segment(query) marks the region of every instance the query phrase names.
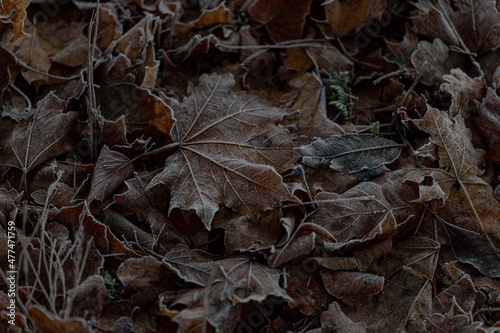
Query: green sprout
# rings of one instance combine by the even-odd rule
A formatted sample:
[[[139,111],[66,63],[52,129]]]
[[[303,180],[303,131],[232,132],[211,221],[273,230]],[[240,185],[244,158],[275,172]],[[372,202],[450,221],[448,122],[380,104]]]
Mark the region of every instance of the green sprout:
[[[340,116],[340,123],[347,123],[350,119],[350,112],[352,105],[359,99],[351,94],[351,90],[349,86],[349,80],[347,71],[343,71],[338,73],[334,77],[337,83],[331,86],[333,90],[329,97],[329,105],[333,105],[338,111]]]
[[[122,299],[123,290],[120,290],[119,284],[113,276],[113,275],[107,271],[105,272],[104,281],[106,286],[107,292],[108,297],[113,301],[117,301]]]

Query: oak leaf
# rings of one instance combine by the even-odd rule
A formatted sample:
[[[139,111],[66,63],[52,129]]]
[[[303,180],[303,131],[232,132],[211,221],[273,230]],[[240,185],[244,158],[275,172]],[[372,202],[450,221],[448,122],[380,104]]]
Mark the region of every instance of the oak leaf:
[[[176,121],[171,134],[174,144],[166,149],[176,148],[178,150],[166,160],[165,167],[148,185],[148,189],[162,183],[168,185],[171,190],[170,212],[174,207],[185,210],[194,209],[209,230],[213,219],[220,205],[226,205],[240,213],[255,219],[264,211],[291,197],[278,172],[283,171],[298,159],[290,148],[290,138],[287,132],[276,125],[284,115],[280,109],[268,106],[264,101],[245,93],[235,93],[231,91],[235,83],[232,75],[231,74],[202,76],[199,87],[189,86],[189,96],[181,103],[173,106]]]

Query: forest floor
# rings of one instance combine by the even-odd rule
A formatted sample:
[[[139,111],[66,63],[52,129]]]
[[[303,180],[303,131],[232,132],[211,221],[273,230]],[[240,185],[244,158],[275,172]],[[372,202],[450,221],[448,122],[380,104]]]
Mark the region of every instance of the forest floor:
[[[0,332],[99,332],[103,333],[152,332],[500,332],[500,51],[500,5],[498,1],[298,0],[102,0],[2,0],[0,12]]]

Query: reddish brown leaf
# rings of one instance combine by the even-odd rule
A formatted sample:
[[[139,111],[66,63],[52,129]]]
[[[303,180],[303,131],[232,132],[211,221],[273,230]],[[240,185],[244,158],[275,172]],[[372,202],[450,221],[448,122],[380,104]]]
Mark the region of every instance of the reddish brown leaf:
[[[448,46],[437,37],[432,43],[425,41],[420,41],[418,44],[418,49],[413,52],[411,56],[411,60],[416,72],[419,72],[425,62],[427,63],[423,70],[422,75],[421,82],[430,86],[437,86],[442,83],[444,75],[448,73],[450,69],[462,66],[464,62],[462,57],[450,51]]]
[[[108,85],[99,91],[97,102],[100,106],[103,117],[109,120],[115,121],[124,115],[128,132],[139,130],[145,130],[148,135],[159,140],[165,140],[164,136],[169,135],[174,122],[171,108],[164,103],[161,99],[148,91],[133,84],[122,83]]]
[[[331,1],[325,5],[326,20],[318,23],[320,23],[320,27],[324,34],[330,37],[342,37],[347,35],[365,23],[381,15],[385,10],[387,2],[386,0],[355,0],[351,1]]]
[[[492,0],[480,1],[456,0],[452,2],[444,0],[439,0],[434,2],[424,1],[417,2],[416,5],[419,10],[418,15],[412,18],[419,34],[431,39],[438,37],[447,44],[456,46],[464,50],[478,53],[482,51],[493,50],[500,46],[500,13],[498,12],[496,2]]]
[[[31,0],[2,0],[2,2],[0,5],[0,16],[3,22],[7,17],[14,25],[13,29],[12,42],[22,38],[28,36],[24,31],[24,24],[26,16],[26,10]]]
[[[492,151],[489,152],[488,157],[492,163],[500,164],[500,98],[491,87],[488,91],[487,96],[483,99],[482,103],[476,102],[477,110],[479,117],[474,120],[474,125],[487,140]]]
[[[175,281],[174,276],[167,267],[149,255],[141,258],[132,258],[127,260],[120,265],[117,273],[120,280],[124,286],[126,293],[130,295],[132,305],[144,306],[155,302],[161,292],[172,289]]]
[[[348,317],[342,310],[337,302],[332,302],[329,306],[328,310],[323,312],[321,315],[321,328],[320,333],[335,332],[363,333],[367,332],[367,328],[365,323],[355,322]]]
[[[366,296],[369,296],[377,294],[381,292],[384,285],[384,277],[367,273],[351,272],[333,271],[325,269],[321,269],[321,274],[325,288],[329,294],[349,304],[352,301],[349,299],[354,299]]]
[[[44,332],[51,333],[59,333],[63,332],[68,333],[90,333],[91,329],[88,324],[84,319],[76,317],[64,319],[56,315],[50,313],[42,307],[37,306],[29,307],[29,317],[32,322],[37,329]]]
[[[278,297],[289,298],[280,285],[279,280],[280,272],[276,270],[253,261],[249,258],[245,256],[235,255],[219,260],[214,257],[200,251],[188,250],[186,249],[169,252],[165,257],[163,261],[169,267],[180,277],[187,282],[195,283],[201,286],[209,286],[218,284],[222,287],[220,291],[220,298],[226,299],[231,301],[233,305],[239,303],[246,303],[252,301],[262,301],[268,296],[273,295]]]
[[[189,23],[198,28],[203,27],[208,27],[213,25],[229,23],[230,16],[231,12],[226,6],[224,2],[222,2],[215,8],[208,10],[204,11],[200,17],[194,21]]]
[[[288,40],[297,40],[302,38],[305,20],[309,13],[309,8],[312,0],[294,0],[290,1],[278,0],[258,0],[250,7],[249,12],[250,16],[257,22],[265,24],[271,38],[275,42],[280,42]]]
[[[432,292],[432,279],[437,262],[437,256],[439,249],[439,244],[429,239],[423,238],[410,237],[395,246],[391,251],[391,256],[374,267],[374,272],[378,275],[384,275],[387,281],[375,306],[368,315],[367,323],[369,330],[378,331],[395,332],[403,330],[419,332],[425,331],[423,321],[430,316]]]
[[[170,211],[176,207],[185,210],[194,209],[209,229],[215,214],[223,204],[255,220],[264,211],[291,197],[281,178],[272,166],[281,171],[295,162],[296,157],[289,147],[289,137],[287,132],[275,126],[284,114],[278,109],[267,106],[265,102],[245,93],[237,94],[231,91],[235,83],[231,75],[213,75],[202,77],[198,87],[189,87],[189,97],[180,104],[173,107],[176,120],[171,136],[178,151],[167,159],[165,168],[147,185],[149,189],[161,183],[167,184],[172,189]]]
[[[123,184],[126,179],[130,178],[133,172],[133,168],[132,161],[124,155],[115,151],[110,150],[107,146],[104,146],[100,153],[99,157],[96,163],[91,185],[91,190],[89,194],[89,200],[97,199],[101,201],[110,196],[119,186]]]
[[[70,312],[72,316],[85,318],[88,319],[93,317],[98,318],[100,317],[107,299],[107,291],[102,277],[98,275],[92,275],[76,287],[68,291],[68,300],[65,305],[66,310]]]
[[[317,224],[328,230],[336,240],[338,244],[331,244],[332,248],[339,248],[348,241],[353,242],[353,237],[361,242],[378,237],[388,237],[395,229],[397,225],[406,223],[409,219],[415,218],[410,212],[416,213],[416,207],[408,201],[414,196],[413,192],[409,187],[401,186],[400,177],[395,173],[390,173],[378,178],[376,182],[363,182],[340,195],[333,193],[320,193],[314,198],[320,209],[307,220],[312,223]]]
[[[13,131],[9,140],[9,146],[1,153],[3,164],[17,167],[25,173],[33,169],[44,162],[68,151],[72,148],[71,141],[72,127],[78,115],[76,112],[63,113],[64,106],[65,102],[51,93],[42,100],[38,102],[32,116],[31,121],[24,121]]]

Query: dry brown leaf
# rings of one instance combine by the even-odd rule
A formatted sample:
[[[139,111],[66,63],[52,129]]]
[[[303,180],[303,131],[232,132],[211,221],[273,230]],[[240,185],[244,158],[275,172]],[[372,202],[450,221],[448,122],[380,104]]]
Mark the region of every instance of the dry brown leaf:
[[[132,258],[123,262],[118,269],[117,274],[124,287],[124,292],[130,295],[130,301],[132,305],[143,306],[149,305],[155,302],[158,298],[159,294],[166,290],[172,290],[175,282],[175,277],[165,265],[151,256],[145,256],[140,258]]]
[[[258,0],[249,8],[249,13],[252,19],[265,25],[272,40],[276,43],[289,40],[298,40],[302,38],[306,18],[309,13],[309,8],[312,0]]]
[[[437,38],[431,43],[424,40],[418,43],[418,49],[413,52],[411,56],[411,60],[416,72],[419,72],[425,62],[427,64],[423,70],[422,75],[421,82],[430,86],[437,86],[442,83],[444,75],[448,73],[450,69],[462,66],[464,66],[464,58],[454,53],[450,52],[449,47],[438,38]]]
[[[9,146],[0,153],[4,165],[13,166],[22,170],[24,178],[27,172],[34,169],[39,165],[48,160],[71,150],[72,133],[74,124],[78,116],[78,112],[73,112],[63,113],[65,102],[51,93],[42,100],[37,103],[30,121],[23,121],[14,130],[11,134],[9,141]]]
[[[30,3],[30,0],[2,0],[0,7],[0,13],[1,21],[6,22],[12,22],[14,25],[13,30],[13,34],[10,39],[13,41],[29,36],[24,32],[24,23],[26,16],[26,9]],[[8,18],[8,21],[5,19]]]
[[[332,302],[329,306],[328,310],[323,312],[321,315],[321,329],[318,333],[338,332],[361,333],[366,333],[367,329],[366,324],[361,322],[355,322],[348,317],[342,310],[337,302]],[[308,331],[308,333],[312,333],[312,331]]]
[[[330,37],[342,37],[347,35],[360,27],[365,23],[380,16],[386,8],[387,2],[386,0],[354,0],[350,1],[334,1],[325,5],[326,21],[319,22],[320,27],[324,34]]]
[[[101,201],[108,197],[132,175],[133,171],[132,161],[124,155],[118,152],[110,150],[107,146],[104,146],[99,155],[95,168],[92,180],[90,193],[89,194],[89,200],[95,199]]]
[[[318,225],[329,231],[337,242],[336,244],[331,244],[331,248],[339,248],[348,242],[359,241],[366,241],[374,238],[387,237],[392,234],[397,226],[405,223],[409,220],[414,219],[418,209],[415,205],[408,201],[415,197],[413,191],[408,186],[400,186],[400,175],[389,173],[375,181],[361,183],[340,195],[333,193],[319,193],[314,199],[320,209],[308,219],[309,223]]]
[[[215,257],[201,251],[183,249],[171,251],[164,257],[163,262],[181,278],[185,281],[197,284],[204,287],[211,286],[219,290],[218,294],[219,299],[226,299],[231,301],[233,305],[240,303],[247,303],[251,301],[261,302],[267,297],[271,295],[284,298],[289,299],[285,291],[280,285],[280,271],[258,263],[246,256],[238,255],[234,255],[218,260]]]
[[[439,89],[447,91],[452,95],[452,103],[449,110],[451,116],[453,117],[460,113],[465,119],[466,115],[466,109],[467,103],[472,103],[477,100],[480,100],[484,94],[484,87],[480,78],[471,78],[459,68],[455,68],[450,71],[450,74],[443,76],[444,82]]]
[[[429,1],[420,1],[415,4],[419,11],[412,19],[419,34],[428,38],[433,39],[438,37],[448,45],[453,45],[463,50],[478,53],[488,50],[496,50],[500,45],[500,14],[497,9],[497,3],[493,0],[487,0],[483,1],[475,0],[461,0],[449,1],[445,0]]]
[[[438,243],[426,238],[411,237],[394,246],[391,252],[391,256],[380,262],[371,269],[374,274],[383,275],[387,281],[380,296],[373,309],[369,312],[367,322],[369,330],[379,332],[396,332],[404,330],[412,332],[425,332],[423,320],[430,316],[431,310],[432,288],[432,280],[436,266],[438,253],[440,247]]]
[[[423,119],[417,122],[418,127],[431,135],[431,142],[437,146],[440,168],[428,168],[424,167],[409,172],[401,181],[411,181],[420,184],[420,197],[417,201],[431,201],[437,199],[447,201],[453,193],[452,199],[464,207],[475,219],[475,223],[483,237],[492,238],[496,246],[500,246],[500,237],[495,216],[499,210],[498,200],[494,199],[492,188],[479,176],[483,173],[482,166],[485,160],[485,151],[474,148],[471,142],[471,133],[464,123],[463,118],[459,115],[451,119],[448,114],[429,106]],[[423,184],[425,177],[431,177],[432,184]]]
[[[353,272],[333,271],[321,268],[320,273],[322,277],[325,288],[329,294],[343,301],[348,304],[352,303],[355,299],[374,295],[379,293],[382,291],[384,284],[384,277],[367,273]]]
[[[190,86],[189,95],[181,104],[173,106],[176,121],[171,136],[177,151],[167,159],[165,168],[148,184],[148,189],[162,183],[169,185],[171,190],[170,212],[174,207],[185,210],[194,209],[209,230],[215,214],[223,204],[242,214],[257,220],[261,213],[284,200],[292,198],[275,169],[282,171],[293,164],[297,157],[290,148],[290,138],[287,132],[275,125],[281,120],[283,113],[280,109],[267,106],[265,101],[244,93],[235,93],[231,91],[235,83],[232,75],[213,75],[201,77],[199,87]]]
[[[31,321],[37,329],[43,332],[52,333],[59,333],[63,332],[68,333],[90,333],[91,329],[89,326],[87,321],[82,318],[76,317],[72,317],[65,319],[61,318],[50,313],[44,308],[37,306],[33,306],[28,309],[29,313],[29,317]]]
[[[289,82],[290,85],[298,94],[289,109],[281,124],[284,128],[288,129],[293,133],[324,138],[328,138],[333,134],[337,134],[342,132],[341,128],[331,120],[327,118],[325,93],[324,88],[319,78],[313,74],[303,73]]]
[[[231,12],[226,6],[224,2],[222,2],[215,8],[209,10],[205,10],[199,18],[192,22],[189,23],[195,27],[200,28],[207,27],[219,24],[224,24],[229,23],[230,16]]]
[[[83,29],[86,24],[82,22],[75,22],[70,24],[64,21],[60,20],[51,22],[36,28],[28,21],[26,25],[26,30],[30,35],[30,37],[21,39],[13,43],[13,50],[17,58],[35,69],[44,73],[48,73],[54,63],[60,64],[75,69],[69,72],[73,75],[77,73],[87,61],[87,55],[88,43],[87,39],[83,34]],[[34,71],[28,70],[22,74],[28,82],[40,81],[43,83],[49,80],[55,80]]]
[[[476,107],[479,117],[474,119],[474,125],[479,131],[483,137],[487,139],[489,145],[492,149],[488,155],[488,159],[493,163],[500,164],[500,98],[493,89],[489,88],[487,95],[483,100],[482,103],[476,102]]]
[[[164,103],[160,98],[147,90],[141,88],[134,84],[123,83],[109,84],[98,91],[97,103],[100,107],[101,112],[104,118],[115,121],[125,115],[125,122],[128,132],[139,131],[145,131],[147,135],[161,142],[165,140],[165,136],[169,134],[174,123],[174,121],[171,108]]]

